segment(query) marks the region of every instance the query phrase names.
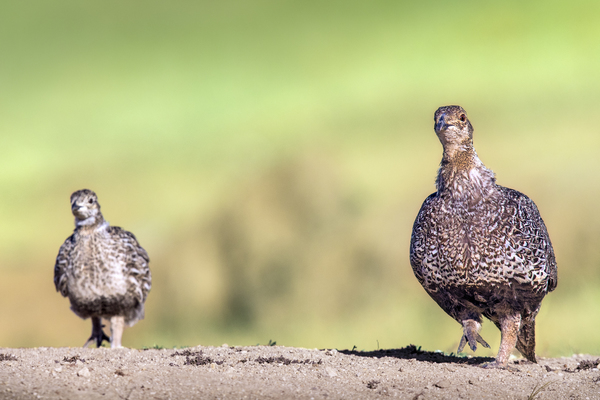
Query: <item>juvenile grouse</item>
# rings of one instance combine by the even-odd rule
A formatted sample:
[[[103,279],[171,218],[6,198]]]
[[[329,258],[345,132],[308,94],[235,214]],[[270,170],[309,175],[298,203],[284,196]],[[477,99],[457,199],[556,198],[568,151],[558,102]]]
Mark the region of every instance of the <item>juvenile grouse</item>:
[[[84,319],[92,318],[92,334],[83,347],[95,343],[99,348],[104,340],[110,340],[111,348],[121,347],[122,333],[125,325],[131,326],[144,317],[144,303],[151,287],[151,274],[148,266],[149,258],[147,253],[138,243],[133,234],[118,227],[110,226],[102,216],[96,194],[92,190],[82,189],[71,194],[71,210],[75,217],[75,231],[60,248],[54,268],[54,283],[57,291],[70,300],[72,312]],[[110,320],[111,338],[107,337],[103,331],[102,318]]]
[[[557,269],[554,253],[546,227],[534,202],[522,193],[496,184],[494,173],[485,167],[478,157],[473,146],[473,129],[464,109],[458,106],[445,106],[434,112],[435,131],[443,146],[443,155],[436,182],[437,191],[425,200],[414,223],[410,247],[410,260],[415,276],[427,292],[446,313],[462,324],[463,334],[458,347],[459,352],[468,344],[474,352],[478,343],[490,348],[479,334],[483,315],[495,323],[501,332],[500,349],[494,362],[485,366],[492,367],[506,367],[510,353],[515,347],[529,360],[535,363],[535,319],[545,295],[555,289],[557,282]]]

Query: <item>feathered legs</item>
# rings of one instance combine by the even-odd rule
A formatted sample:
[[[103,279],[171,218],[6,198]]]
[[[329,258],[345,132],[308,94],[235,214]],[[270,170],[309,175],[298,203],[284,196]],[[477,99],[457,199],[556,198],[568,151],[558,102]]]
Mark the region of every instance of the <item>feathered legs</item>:
[[[497,324],[501,331],[501,341],[499,351],[495,361],[484,365],[485,368],[506,368],[511,351],[514,349],[517,342],[517,338],[521,323],[521,314],[516,312],[499,316]]]
[[[92,333],[90,337],[84,345],[85,348],[95,343],[97,347],[101,346],[103,341],[110,342],[112,348],[118,348],[122,347],[121,343],[122,335],[124,329],[125,323],[123,316],[113,316],[110,320],[111,337],[109,338],[104,332],[102,322],[100,317],[92,317]]]
[[[104,327],[102,324],[100,317],[91,317],[92,321],[92,333],[90,337],[86,342],[83,347],[87,347],[95,342],[96,346],[99,347],[101,346],[103,341],[110,342],[110,338],[105,334],[102,328]]]
[[[110,320],[111,338],[110,340],[111,344],[111,348],[120,348],[122,347],[121,343],[122,335],[125,324],[124,317],[122,316],[113,316]]]

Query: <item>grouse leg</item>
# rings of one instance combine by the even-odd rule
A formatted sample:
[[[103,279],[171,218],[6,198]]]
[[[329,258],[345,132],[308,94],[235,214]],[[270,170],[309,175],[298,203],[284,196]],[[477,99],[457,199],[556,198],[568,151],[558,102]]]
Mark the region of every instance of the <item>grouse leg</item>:
[[[101,347],[103,341],[110,342],[110,338],[104,333],[103,329],[104,325],[103,326],[100,317],[91,317],[92,321],[92,333],[90,337],[86,342],[83,347],[87,347],[91,345],[95,342],[97,347]]]
[[[501,331],[501,341],[499,351],[495,361],[482,366],[485,368],[506,368],[511,351],[514,349],[517,342],[517,337],[521,323],[521,315],[518,313],[504,314],[498,318]]]
[[[111,344],[111,348],[120,348],[122,347],[121,343],[122,335],[124,328],[125,324],[123,316],[114,316],[110,318],[111,326],[110,325],[111,332],[111,338],[110,340]]]

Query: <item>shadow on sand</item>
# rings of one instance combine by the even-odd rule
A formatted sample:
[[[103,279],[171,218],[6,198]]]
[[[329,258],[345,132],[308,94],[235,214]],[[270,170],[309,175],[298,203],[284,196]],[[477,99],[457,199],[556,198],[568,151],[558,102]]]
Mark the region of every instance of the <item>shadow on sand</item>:
[[[348,355],[353,355],[363,357],[372,357],[376,358],[389,357],[401,359],[411,359],[435,363],[451,363],[475,365],[484,363],[494,361],[494,358],[488,357],[474,357],[447,355],[441,352],[434,352],[421,350],[421,348],[411,344],[406,347],[398,349],[384,349],[372,351],[342,350],[338,352]]]

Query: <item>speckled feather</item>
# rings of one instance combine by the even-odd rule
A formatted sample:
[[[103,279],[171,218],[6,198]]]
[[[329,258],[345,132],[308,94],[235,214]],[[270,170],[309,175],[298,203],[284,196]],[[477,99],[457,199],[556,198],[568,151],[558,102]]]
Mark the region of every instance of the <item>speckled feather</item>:
[[[54,281],[57,291],[70,300],[72,310],[81,318],[98,317],[108,319],[112,316],[119,315],[124,316],[126,325],[130,326],[144,317],[144,304],[151,287],[151,277],[148,254],[139,244],[133,234],[119,227],[110,226],[103,218],[99,210],[91,223],[78,225],[73,233],[62,245],[57,256],[54,271]],[[97,201],[92,191],[77,191],[72,196],[73,205],[78,201],[73,198],[87,196]],[[76,224],[80,221],[76,216]]]
[[[430,195],[425,201],[415,221],[411,243],[411,264],[418,280],[431,293],[448,286],[476,286],[478,282],[489,284],[525,285],[526,291],[542,295],[556,288],[556,265],[552,248],[546,228],[534,203],[522,193],[495,184],[486,199],[472,204],[437,193]]]
[[[485,167],[478,157],[472,145],[472,127],[463,109],[457,106],[441,107],[436,113],[436,131],[444,147],[444,154],[436,182],[437,190],[425,200],[414,223],[410,247],[410,261],[415,275],[430,296],[451,316],[464,325],[466,320],[473,320],[480,324],[482,313],[500,328],[506,315],[520,314],[520,331],[517,348],[534,362],[534,320],[544,296],[555,288],[557,283],[557,269],[554,253],[546,227],[534,202],[520,192],[496,184],[494,173]]]

